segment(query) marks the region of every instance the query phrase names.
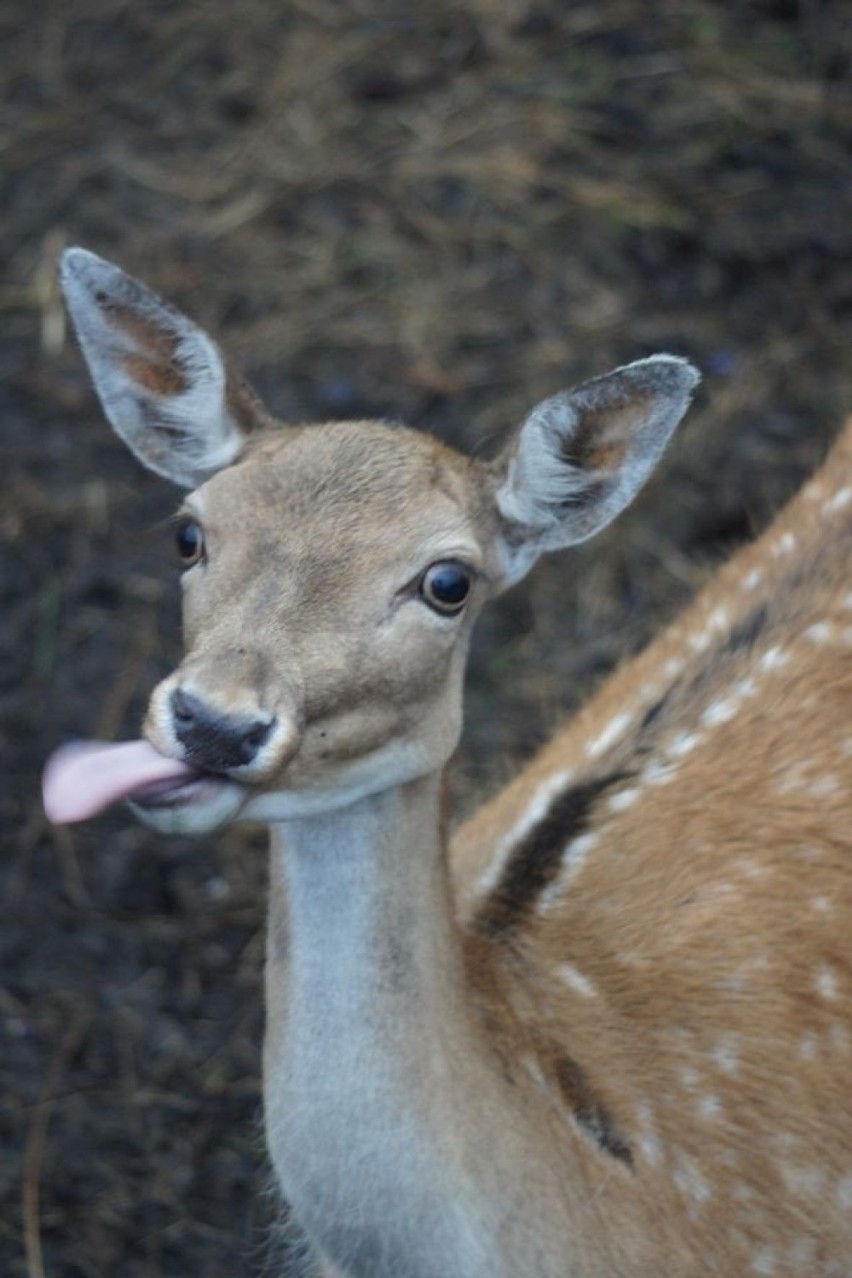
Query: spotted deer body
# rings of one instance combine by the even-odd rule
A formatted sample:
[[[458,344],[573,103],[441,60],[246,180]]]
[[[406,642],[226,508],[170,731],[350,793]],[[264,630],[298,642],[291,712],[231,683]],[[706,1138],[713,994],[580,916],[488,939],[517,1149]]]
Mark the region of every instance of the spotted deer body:
[[[186,658],[152,695],[141,758],[169,784],[155,792],[125,780],[123,790],[154,829],[204,834],[243,816],[270,824],[272,845],[264,1083],[268,1141],[279,1182],[308,1241],[314,1273],[330,1278],[678,1278],[852,1274],[852,963],[849,956],[852,601],[844,546],[852,526],[852,430],[771,531],[730,563],[658,642],[618,672],[525,771],[446,843],[441,776],[458,737],[466,638],[481,605],[524,573],[540,552],[585,539],[616,515],[641,485],[687,405],[695,372],[670,356],[643,361],[539,405],[494,463],[472,462],[417,433],[368,422],[271,430],[269,419],[225,369],[217,348],[188,321],[113,267],[76,249],[65,260],[64,287],[96,383],[112,423],[146,465],[194,490],[184,506]]]
[[[496,951],[506,1000],[516,1008],[518,1053],[528,1044],[526,1066],[553,1098],[554,1109],[623,1166],[603,1177],[603,1193],[639,1197],[652,1206],[660,1249],[657,1271],[675,1274],[844,1275],[852,1273],[852,949],[849,930],[852,913],[852,590],[848,549],[852,535],[852,423],[824,465],[763,536],[720,570],[683,616],[644,652],[624,666],[507,789],[462,827],[453,843],[461,926]]]

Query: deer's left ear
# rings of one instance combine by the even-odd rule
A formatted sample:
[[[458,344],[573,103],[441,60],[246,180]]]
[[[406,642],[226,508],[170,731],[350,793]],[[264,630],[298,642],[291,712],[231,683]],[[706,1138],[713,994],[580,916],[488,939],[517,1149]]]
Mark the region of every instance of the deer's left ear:
[[[500,519],[507,586],[521,577],[542,551],[561,548],[590,538],[619,514],[631,501],[651,473],[673,431],[686,410],[700,375],[690,363],[674,356],[657,355],[620,368],[540,403],[531,413],[504,454],[497,459],[495,500]]]
[[[218,470],[234,461],[242,450],[247,432],[270,420],[246,384],[227,369],[218,346],[199,326],[121,269],[82,248],[70,248],[61,256],[60,277],[66,301],[102,407],[116,432],[146,467],[183,487],[193,489]]]

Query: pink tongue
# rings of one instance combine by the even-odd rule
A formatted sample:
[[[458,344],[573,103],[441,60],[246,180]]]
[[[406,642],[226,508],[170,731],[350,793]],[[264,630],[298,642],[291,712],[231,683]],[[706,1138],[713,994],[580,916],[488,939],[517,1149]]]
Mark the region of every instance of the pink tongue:
[[[43,778],[43,802],[48,819],[55,824],[75,823],[92,817],[113,803],[131,796],[156,783],[179,781],[197,774],[186,764],[159,754],[147,741],[140,740],[117,744],[94,742],[74,742],[61,747],[48,759]]]

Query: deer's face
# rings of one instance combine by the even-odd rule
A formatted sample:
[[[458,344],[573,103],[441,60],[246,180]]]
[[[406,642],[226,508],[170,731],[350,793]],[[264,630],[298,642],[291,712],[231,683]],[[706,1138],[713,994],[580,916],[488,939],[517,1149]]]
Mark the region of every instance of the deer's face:
[[[311,815],[441,768],[460,735],[462,670],[472,621],[486,598],[516,581],[542,552],[587,539],[614,517],[643,484],[688,403],[698,375],[685,361],[664,355],[637,362],[540,403],[492,463],[469,460],[420,433],[367,421],[291,428],[274,424],[245,385],[228,370],[215,343],[192,322],[117,268],[78,248],[63,255],[62,284],[97,390],[115,430],[147,467],[190,490],[178,525],[178,546],[184,561],[185,659],[152,695],[144,730],[157,752],[130,750],[139,786],[125,775],[124,787],[148,822],[164,830],[201,833],[242,814],[253,819],[287,819]],[[161,775],[169,784],[153,793],[141,783],[153,758]]]
[[[240,461],[211,478],[184,501],[177,528],[178,549],[186,561],[183,577],[185,658],[152,695],[144,731],[157,748],[231,784],[208,784],[182,801],[143,809],[149,820],[172,829],[197,829],[241,812],[252,818],[273,819],[340,804],[382,785],[399,783],[441,767],[456,746],[461,722],[461,682],[472,619],[500,577],[483,478],[472,464],[420,433],[373,423],[344,423],[282,433],[250,446]]]

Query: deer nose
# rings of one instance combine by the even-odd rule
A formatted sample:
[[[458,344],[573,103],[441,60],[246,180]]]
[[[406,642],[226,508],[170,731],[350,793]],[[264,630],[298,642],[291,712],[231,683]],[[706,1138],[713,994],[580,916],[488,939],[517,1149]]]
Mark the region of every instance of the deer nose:
[[[253,718],[231,716],[206,703],[197,695],[180,686],[172,691],[170,702],[175,735],[185,749],[188,762],[209,771],[220,772],[250,764],[268,738],[275,722],[274,718]]]

